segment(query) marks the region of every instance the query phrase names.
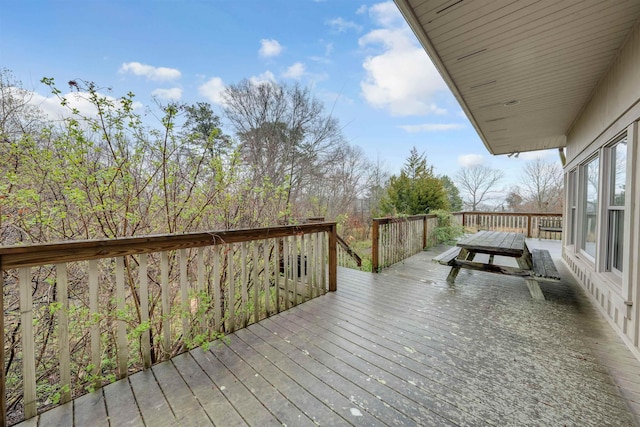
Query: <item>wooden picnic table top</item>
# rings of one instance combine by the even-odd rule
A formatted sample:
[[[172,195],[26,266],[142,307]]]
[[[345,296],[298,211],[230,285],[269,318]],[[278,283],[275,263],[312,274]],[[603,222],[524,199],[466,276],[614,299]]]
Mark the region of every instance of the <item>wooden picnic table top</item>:
[[[509,232],[481,231],[457,242],[457,246],[465,249],[471,252],[516,257],[521,257],[525,251],[525,237],[523,233]]]

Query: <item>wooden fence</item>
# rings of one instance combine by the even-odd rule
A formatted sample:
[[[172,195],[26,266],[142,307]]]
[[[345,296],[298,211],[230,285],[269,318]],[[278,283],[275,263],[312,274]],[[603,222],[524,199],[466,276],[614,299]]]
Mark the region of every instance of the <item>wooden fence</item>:
[[[435,230],[438,226],[438,218],[434,215],[416,215],[405,217],[397,217],[377,218],[372,220],[372,272],[378,272],[383,268],[403,260],[437,243]],[[468,232],[476,232],[480,230],[521,232],[529,237],[560,240],[563,232],[539,230],[540,224],[546,220],[554,220],[562,222],[562,214],[546,213],[515,213],[493,212],[457,212],[452,214],[454,221]]]
[[[378,273],[380,269],[401,261],[423,250],[427,247],[436,244],[434,231],[437,226],[438,218],[434,215],[414,215],[414,216],[387,218],[377,218],[372,220],[372,271]]]
[[[530,237],[559,240],[562,238],[562,233],[554,231],[541,231],[539,227],[541,223],[546,220],[557,220],[562,221],[562,214],[546,213],[515,213],[493,212],[459,212],[453,214],[456,221],[465,228],[471,231],[483,230],[520,232]]]
[[[337,239],[335,223],[313,223],[303,225],[244,230],[152,236],[11,247],[0,247],[0,267],[3,277],[4,293],[0,293],[0,301],[4,310],[0,332],[1,342],[5,343],[5,352],[0,352],[2,370],[0,386],[3,425],[7,424],[7,407],[12,416],[8,423],[33,417],[43,408],[68,401],[72,398],[195,347],[204,345],[226,334],[302,302],[337,289]]]

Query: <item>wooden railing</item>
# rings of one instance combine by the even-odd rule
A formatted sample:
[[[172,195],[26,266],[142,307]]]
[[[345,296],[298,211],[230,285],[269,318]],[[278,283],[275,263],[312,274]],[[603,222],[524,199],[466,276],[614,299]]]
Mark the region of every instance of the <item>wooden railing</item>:
[[[362,259],[338,234],[337,239],[338,247],[337,245],[338,255],[338,266],[343,267],[358,269],[362,269]]]
[[[434,215],[415,215],[415,216],[373,219],[372,226],[372,272],[378,272],[383,268],[403,260],[437,243],[435,231],[438,226],[438,218]],[[528,237],[539,237],[547,239],[561,239],[561,232],[540,230],[540,224],[547,220],[553,219],[562,221],[562,214],[548,213],[516,213],[494,212],[458,212],[452,214],[454,221],[468,231],[473,232],[481,230],[504,231],[512,231],[524,233]]]
[[[548,213],[517,213],[495,212],[459,212],[452,214],[459,224],[472,231],[484,230],[497,231],[510,231],[523,233],[528,237],[539,237],[547,239],[561,240],[562,236],[560,232],[539,231],[540,222],[547,220],[554,219],[562,221],[562,214]]]
[[[257,229],[126,238],[11,247],[0,247],[0,267],[3,276],[4,294],[0,293],[4,314],[0,328],[0,337],[5,345],[5,352],[0,352],[2,371],[0,385],[3,411],[8,407],[11,417],[8,422],[4,411],[2,425],[35,416],[44,406],[67,402],[73,397],[197,346],[206,345],[217,338],[302,302],[337,289],[337,239],[335,223],[312,223],[303,225]]]
[[[434,233],[438,220],[435,215],[415,215],[406,217],[384,218],[377,218],[372,220],[372,271],[379,273],[380,269],[401,261],[415,254],[436,243]]]

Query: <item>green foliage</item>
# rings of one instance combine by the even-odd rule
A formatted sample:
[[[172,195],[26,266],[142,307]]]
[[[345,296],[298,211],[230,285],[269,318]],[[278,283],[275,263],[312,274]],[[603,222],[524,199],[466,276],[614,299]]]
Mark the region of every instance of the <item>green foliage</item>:
[[[449,204],[449,209],[453,212],[458,212],[462,210],[463,206],[463,201],[460,195],[459,189],[457,187],[454,183],[446,174],[440,177],[447,196]]]
[[[442,181],[433,175],[433,166],[428,166],[425,154],[419,154],[414,146],[399,176],[392,176],[387,187],[387,193],[381,203],[383,213],[393,215],[404,214],[409,215],[424,214],[436,209],[444,209],[448,208],[447,196]]]
[[[464,232],[464,228],[455,222],[452,214],[445,210],[435,210],[430,212],[438,217],[438,226],[434,231],[438,243],[452,243],[457,238],[461,236]]]

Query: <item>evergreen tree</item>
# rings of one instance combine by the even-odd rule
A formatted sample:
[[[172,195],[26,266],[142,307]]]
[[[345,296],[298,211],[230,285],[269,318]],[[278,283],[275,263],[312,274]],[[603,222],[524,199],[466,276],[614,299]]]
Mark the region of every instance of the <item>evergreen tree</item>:
[[[463,205],[463,201],[460,195],[459,190],[451,179],[446,175],[440,177],[443,184],[449,203],[449,207],[452,212],[457,212],[462,210]]]
[[[386,196],[382,202],[382,211],[387,214],[394,214],[398,213],[410,215],[427,213],[432,210],[439,209],[447,209],[449,205],[446,192],[441,179],[434,176],[433,166],[428,165],[425,153],[419,154],[417,149],[413,147],[399,176],[394,176],[390,178]]]

